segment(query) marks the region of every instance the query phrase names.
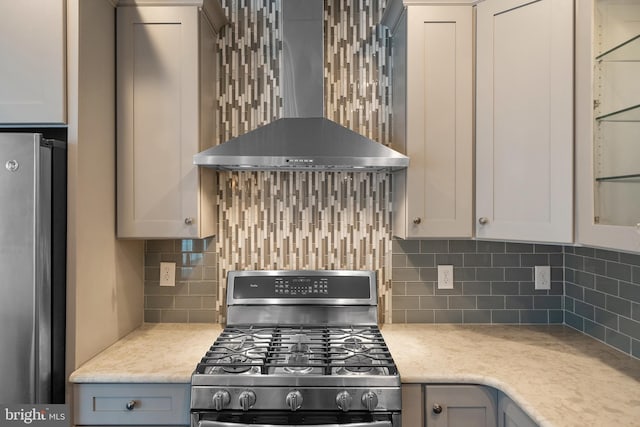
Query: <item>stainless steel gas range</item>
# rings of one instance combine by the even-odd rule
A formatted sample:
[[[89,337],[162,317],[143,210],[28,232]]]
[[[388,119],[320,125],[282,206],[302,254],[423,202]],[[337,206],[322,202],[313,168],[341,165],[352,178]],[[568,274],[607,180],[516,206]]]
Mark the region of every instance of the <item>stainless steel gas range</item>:
[[[309,425],[319,427],[338,426],[361,427],[400,427],[401,387],[399,374],[377,325],[377,298],[375,273],[370,271],[320,270],[316,271],[237,271],[228,273],[227,300],[227,326],[202,359],[192,377],[191,398],[191,427],[274,426]]]

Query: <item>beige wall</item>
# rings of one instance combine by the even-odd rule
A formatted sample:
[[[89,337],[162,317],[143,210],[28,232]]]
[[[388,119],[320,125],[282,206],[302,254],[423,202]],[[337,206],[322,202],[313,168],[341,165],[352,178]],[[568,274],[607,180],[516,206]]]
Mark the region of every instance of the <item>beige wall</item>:
[[[143,241],[118,241],[115,237],[115,62],[114,5],[108,0],[68,0],[67,5],[67,23],[68,49],[67,54],[69,131],[68,164],[68,296],[67,369],[69,373],[108,346],[141,324],[143,319]]]

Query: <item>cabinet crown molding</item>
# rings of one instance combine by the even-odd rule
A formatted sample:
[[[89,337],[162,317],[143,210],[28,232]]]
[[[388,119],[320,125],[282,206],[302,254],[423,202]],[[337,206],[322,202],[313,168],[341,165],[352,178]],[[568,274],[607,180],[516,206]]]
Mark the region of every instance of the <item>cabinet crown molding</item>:
[[[128,7],[165,6],[194,6],[200,8],[204,11],[205,15],[217,34],[228,22],[219,0],[110,0],[118,7]]]
[[[401,16],[407,6],[468,6],[472,6],[484,0],[391,0],[388,2],[380,24],[393,30]]]

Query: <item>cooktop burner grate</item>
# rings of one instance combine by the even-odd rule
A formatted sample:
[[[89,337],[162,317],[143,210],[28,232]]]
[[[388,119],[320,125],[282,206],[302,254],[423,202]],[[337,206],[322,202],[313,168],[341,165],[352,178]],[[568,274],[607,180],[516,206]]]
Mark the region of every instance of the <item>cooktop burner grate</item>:
[[[248,325],[226,328],[203,358],[196,371],[197,373],[231,375],[240,374],[283,375],[396,375],[397,371],[380,331],[376,326],[332,327],[320,327],[277,326],[265,328]]]

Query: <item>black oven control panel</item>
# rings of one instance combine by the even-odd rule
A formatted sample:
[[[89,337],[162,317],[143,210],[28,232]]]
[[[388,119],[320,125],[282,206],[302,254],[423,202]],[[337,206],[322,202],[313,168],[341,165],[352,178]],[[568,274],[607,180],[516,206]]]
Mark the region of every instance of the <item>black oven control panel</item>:
[[[367,299],[371,297],[371,289],[372,285],[370,276],[341,274],[317,275],[300,275],[238,275],[233,278],[233,298],[237,300],[254,299],[290,299],[311,298],[334,299]]]

